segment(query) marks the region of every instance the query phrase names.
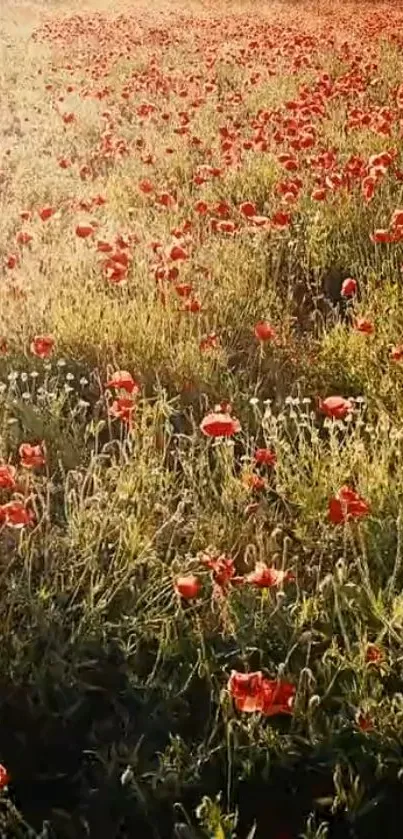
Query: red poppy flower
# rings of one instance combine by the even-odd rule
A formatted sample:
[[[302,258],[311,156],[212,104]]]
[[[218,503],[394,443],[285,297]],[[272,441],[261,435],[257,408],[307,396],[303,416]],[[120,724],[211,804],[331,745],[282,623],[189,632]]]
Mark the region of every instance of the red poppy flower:
[[[325,188],[321,188],[319,187],[315,189],[314,189],[311,195],[311,199],[318,201],[322,201],[326,199],[327,192]]]
[[[274,466],[277,462],[277,458],[276,453],[272,450],[268,448],[260,448],[255,451],[254,456],[254,462],[260,465]]]
[[[260,321],[255,325],[254,329],[254,333],[257,339],[263,342],[275,340],[276,336],[276,332],[269,322],[265,321]]]
[[[291,214],[283,211],[277,211],[273,216],[271,220],[273,225],[278,228],[282,229],[289,226],[291,219]]]
[[[231,212],[231,208],[229,204],[225,201],[219,201],[213,205],[212,211],[222,219],[228,219]]]
[[[245,674],[233,670],[228,683],[228,690],[234,701],[237,710],[249,713],[261,712],[268,716],[286,713],[291,713],[292,701],[295,695],[295,687],[290,683],[280,680],[270,680],[264,677],[261,671]]]
[[[15,254],[11,254],[10,252],[6,258],[6,264],[7,268],[11,270],[16,267],[16,266],[18,262],[18,256]]]
[[[343,281],[341,288],[341,296],[347,298],[353,297],[356,293],[357,289],[357,283],[355,279],[351,278],[348,278]]]
[[[249,573],[246,577],[247,582],[260,588],[269,588],[281,585],[285,582],[293,581],[295,578],[292,572],[277,569],[273,567],[269,567],[264,563],[258,562],[253,572]]]
[[[381,663],[384,659],[384,653],[382,649],[377,645],[373,643],[368,643],[366,648],[365,655],[365,659],[366,663],[371,664],[377,664]]]
[[[355,322],[354,326],[355,330],[363,334],[370,335],[374,333],[375,329],[373,322],[365,318],[358,318]]]
[[[10,464],[0,464],[0,489],[4,489],[13,490],[15,487],[15,480],[16,468]]]
[[[365,732],[369,731],[373,731],[374,725],[372,720],[368,713],[364,713],[363,711],[358,711],[356,715],[356,723],[361,731]]]
[[[171,207],[175,205],[176,201],[175,197],[168,193],[165,192],[160,194],[160,195],[155,197],[155,202],[165,207]]]
[[[220,220],[212,219],[211,226],[212,232],[224,233],[233,234],[237,228],[237,226],[234,221],[221,219]]]
[[[109,415],[113,418],[119,419],[128,424],[131,423],[133,414],[135,410],[135,405],[134,401],[130,398],[126,397],[122,397],[115,399],[109,408]]]
[[[344,523],[352,519],[360,519],[366,517],[369,513],[369,505],[359,494],[347,486],[343,486],[339,491],[334,498],[330,499],[328,507],[328,516],[330,521],[334,524]]]
[[[195,314],[201,311],[202,306],[201,302],[198,298],[194,297],[195,298],[190,298],[186,300],[182,307],[182,311],[190,312]]]
[[[362,194],[365,201],[369,203],[372,199],[374,195],[375,191],[376,182],[376,178],[371,175],[364,178],[361,185]]]
[[[201,340],[199,345],[201,351],[206,351],[218,348],[220,344],[219,338],[217,334],[213,332]]]
[[[193,290],[192,284],[188,283],[179,283],[174,286],[175,290],[179,297],[184,298],[188,298],[191,294]]]
[[[3,523],[15,529],[20,529],[32,522],[34,517],[32,511],[28,510],[22,502],[18,500],[13,500],[0,506],[0,523]]]
[[[175,261],[179,261],[188,259],[188,255],[186,251],[182,246],[178,245],[173,245],[168,252],[168,256],[171,260]]]
[[[97,194],[92,200],[93,205],[96,206],[102,206],[106,203],[107,199],[101,194]]]
[[[203,419],[200,425],[200,429],[204,435],[212,437],[229,437],[239,432],[241,429],[239,421],[231,416],[229,413],[219,412],[211,412]]]
[[[26,468],[37,468],[43,466],[46,462],[46,458],[42,449],[41,445],[32,445],[28,443],[22,443],[19,448],[19,453],[21,465]]]
[[[4,789],[9,784],[10,780],[10,776],[6,768],[1,764],[0,765],[0,790]]]
[[[401,227],[403,227],[403,211],[402,209],[398,209],[393,212],[391,219],[390,225],[393,229]]]
[[[287,152],[285,152],[278,155],[278,162],[284,166],[287,171],[295,171],[299,169],[298,161]]]
[[[90,236],[95,232],[95,228],[91,225],[86,225],[82,224],[76,226],[75,231],[77,237],[82,238],[86,238]]]
[[[274,716],[280,714],[288,714],[292,713],[293,702],[296,691],[295,686],[288,682],[281,680],[271,680],[265,679],[263,686],[263,714],[267,716]]]
[[[112,388],[124,390],[130,394],[135,394],[139,393],[140,389],[138,382],[136,382],[130,373],[126,371],[119,370],[114,373],[104,387],[112,389]]]
[[[385,229],[378,229],[370,234],[370,238],[373,243],[389,243],[393,241],[393,234],[389,230]]]
[[[16,240],[18,244],[23,245],[29,244],[32,240],[32,234],[29,233],[25,231],[21,231],[16,235]]]
[[[260,712],[263,708],[263,687],[264,677],[262,671],[258,671],[250,673],[243,673],[233,670],[228,681],[228,690],[235,703],[237,710],[249,713]]]
[[[109,253],[113,251],[113,247],[109,242],[102,240],[98,240],[97,243],[96,248],[98,252],[105,253]]]
[[[149,179],[144,179],[139,182],[139,190],[145,194],[149,194],[153,192],[154,191],[154,187],[152,183]]]
[[[252,472],[246,472],[242,477],[242,482],[244,486],[248,489],[255,491],[262,491],[266,486],[266,482],[264,478]]]
[[[104,270],[107,280],[111,283],[115,285],[119,285],[127,281],[128,267],[116,259],[116,254],[105,261],[104,266]]]
[[[196,212],[200,215],[205,215],[208,211],[208,203],[202,200],[200,200],[195,203],[194,208],[195,212]]]
[[[239,209],[243,216],[244,216],[248,218],[257,214],[257,210],[255,204],[249,201],[247,201],[242,203],[239,207]]]
[[[201,583],[199,579],[196,575],[190,574],[183,576],[177,577],[174,583],[175,590],[183,599],[193,599],[197,597],[201,588]]]
[[[179,275],[179,268],[175,265],[171,265],[167,270],[167,277],[170,282],[174,282],[178,279]]]
[[[327,417],[335,419],[344,419],[353,409],[353,405],[351,401],[340,396],[333,396],[319,401],[319,408]]]
[[[55,339],[51,336],[35,336],[33,340],[30,345],[30,349],[32,353],[38,357],[43,359],[48,358],[51,354],[54,348],[55,344]]]
[[[200,559],[212,572],[213,581],[224,590],[228,587],[229,584],[242,584],[245,578],[237,575],[235,565],[233,558],[223,554],[216,557],[206,554]]]
[[[38,214],[40,218],[43,222],[47,220],[55,213],[55,209],[49,206],[41,208],[38,212]]]
[[[398,362],[402,361],[403,359],[403,345],[397,345],[391,349],[390,355],[393,361]]]

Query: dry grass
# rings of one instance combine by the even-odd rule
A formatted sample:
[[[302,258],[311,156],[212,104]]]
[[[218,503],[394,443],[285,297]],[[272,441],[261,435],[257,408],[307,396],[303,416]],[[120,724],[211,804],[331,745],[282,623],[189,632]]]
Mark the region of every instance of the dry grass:
[[[357,3],[330,9],[325,3],[213,4],[100,4],[5,4],[0,15],[0,346],[0,516],[2,652],[0,658],[0,756],[11,774],[10,790],[0,800],[5,836],[192,838],[366,837],[400,835],[387,819],[401,770],[402,668],[402,362],[392,350],[403,343],[401,269],[403,225],[395,225],[396,242],[375,244],[370,238],[402,205],[400,75],[402,14],[396,6]],[[267,717],[235,711],[225,686],[233,669],[285,680],[297,689],[291,715]],[[289,581],[261,589],[249,584],[221,588],[201,559],[204,553],[232,556],[238,575],[246,576],[260,563],[289,574]],[[113,416],[110,376],[126,370],[139,382],[131,425]],[[226,399],[242,430],[228,439],[208,439],[200,431],[201,418]],[[336,524],[329,520],[329,502],[347,484],[368,504],[367,515]],[[338,393],[352,401],[347,418],[326,419],[318,401]],[[202,587],[198,597],[188,602],[176,594],[175,579],[196,573]],[[7,504],[13,499],[33,517],[22,529],[10,526]],[[21,444],[40,445],[45,462],[25,467]],[[50,336],[54,347],[46,360],[31,351],[35,336]],[[275,330],[275,340],[258,341],[254,325],[267,319]],[[263,446],[276,453],[276,465],[257,466],[254,452]],[[358,290],[350,301],[340,293],[343,279],[355,278]],[[241,212],[245,201],[268,221],[260,226]],[[286,804],[290,789],[298,791],[293,814]],[[376,187],[371,201],[363,194],[371,176]],[[184,248],[187,259],[173,260],[173,246]],[[77,226],[91,226],[89,237],[77,236]]]

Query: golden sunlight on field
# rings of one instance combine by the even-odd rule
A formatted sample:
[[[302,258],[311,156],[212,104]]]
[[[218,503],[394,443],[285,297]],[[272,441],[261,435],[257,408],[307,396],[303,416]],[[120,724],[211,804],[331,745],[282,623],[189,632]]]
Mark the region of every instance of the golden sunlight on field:
[[[397,4],[257,3],[7,3],[0,10],[0,609],[3,633],[0,657],[0,834],[8,839],[364,839],[400,839],[403,811],[401,800],[403,692],[402,506],[403,492],[403,12]]]

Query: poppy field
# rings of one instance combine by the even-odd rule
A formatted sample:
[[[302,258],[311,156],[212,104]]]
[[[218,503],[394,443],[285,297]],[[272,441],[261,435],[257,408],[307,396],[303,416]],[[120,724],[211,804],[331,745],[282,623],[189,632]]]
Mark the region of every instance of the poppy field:
[[[100,4],[85,5],[6,5],[0,12],[0,611],[0,836],[27,839],[371,839],[403,835],[403,12],[398,3],[223,2]]]

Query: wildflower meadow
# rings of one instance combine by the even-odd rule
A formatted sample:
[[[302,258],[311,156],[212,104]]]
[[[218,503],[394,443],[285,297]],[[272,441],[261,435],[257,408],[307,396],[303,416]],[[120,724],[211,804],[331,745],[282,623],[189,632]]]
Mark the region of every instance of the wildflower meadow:
[[[0,15],[0,836],[6,839],[374,839],[402,839],[403,827],[403,7],[399,2],[168,0],[145,2],[4,0]]]

